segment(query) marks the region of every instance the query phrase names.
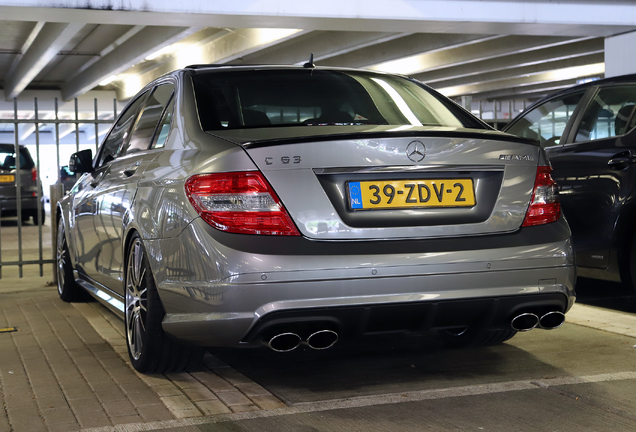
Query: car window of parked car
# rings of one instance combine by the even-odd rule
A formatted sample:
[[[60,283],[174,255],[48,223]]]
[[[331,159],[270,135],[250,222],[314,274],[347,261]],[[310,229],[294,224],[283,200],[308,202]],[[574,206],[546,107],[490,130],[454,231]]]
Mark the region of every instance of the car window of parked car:
[[[627,86],[626,85],[608,87],[600,88],[588,106],[583,116],[575,137],[575,142],[581,142],[601,139],[621,135],[629,131],[632,127],[630,121],[636,105],[636,85]]]
[[[135,125],[132,130],[128,144],[124,144],[124,146],[120,152],[120,155],[133,153],[150,148],[151,140],[159,122],[174,92],[174,84],[163,84],[156,87],[148,97],[144,108]]]
[[[131,127],[134,122],[145,99],[147,92],[141,95],[128,106],[119,118],[108,135],[105,139],[100,149],[99,154],[95,168],[99,167],[115,159],[117,156],[122,146],[125,142]]]
[[[263,127],[379,124],[377,125],[466,127],[484,129],[484,125],[466,114],[459,108],[443,101],[425,87],[405,78],[369,72],[292,69],[285,70],[234,71],[230,72],[202,71],[192,76],[201,124],[206,131]]]
[[[159,124],[155,133],[152,148],[161,148],[165,145],[171,126],[172,119],[173,115],[174,103],[174,93],[169,104],[165,110],[162,118]]]
[[[12,170],[16,169],[16,162],[15,147],[12,145],[3,146],[0,149],[0,169],[7,170]],[[34,163],[27,148],[20,148],[20,169],[30,169],[34,167]]]
[[[559,96],[544,103],[523,114],[521,118],[514,123],[506,132],[523,137],[538,139],[544,148],[556,146],[561,144],[561,138],[566,126],[585,91],[583,90],[563,96]]]

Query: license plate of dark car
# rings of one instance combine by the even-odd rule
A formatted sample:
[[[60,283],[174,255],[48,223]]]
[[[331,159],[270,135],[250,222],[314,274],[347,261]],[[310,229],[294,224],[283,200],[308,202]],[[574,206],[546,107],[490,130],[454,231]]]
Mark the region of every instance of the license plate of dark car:
[[[0,183],[11,183],[15,181],[15,179],[14,175],[0,175]]]
[[[362,181],[356,182],[352,181],[347,183],[349,206],[352,210],[391,209],[410,208],[462,207],[471,207],[475,205],[475,197],[472,179],[454,179],[436,179],[373,181]]]

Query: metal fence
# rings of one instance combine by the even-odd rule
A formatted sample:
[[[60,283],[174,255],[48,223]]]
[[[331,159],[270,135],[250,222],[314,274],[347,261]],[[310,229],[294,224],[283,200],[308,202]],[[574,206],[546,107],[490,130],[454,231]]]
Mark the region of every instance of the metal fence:
[[[61,184],[60,169],[63,165],[60,159],[61,138],[60,126],[69,125],[72,130],[65,135],[75,134],[75,151],[80,151],[80,146],[93,145],[97,149],[104,130],[100,131],[100,125],[111,125],[117,116],[117,101],[113,99],[112,111],[105,113],[99,110],[97,98],[93,99],[94,105],[93,118],[86,118],[86,113],[80,114],[78,99],[74,99],[74,113],[66,112],[61,116],[57,97],[53,102],[54,111],[43,118],[38,105],[38,99],[34,98],[32,107],[27,108],[29,115],[20,115],[18,99],[13,99],[13,118],[7,118],[4,114],[0,120],[0,125],[5,133],[13,126],[13,138],[16,166],[13,177],[14,178],[16,219],[14,228],[12,221],[2,217],[2,205],[4,200],[9,198],[0,199],[0,278],[2,278],[4,267],[17,266],[19,278],[24,276],[23,267],[27,265],[39,265],[39,275],[44,276],[44,265],[54,263],[55,238],[51,239],[50,253],[48,248],[43,247],[43,221],[41,220],[44,203],[42,198],[44,193],[42,178],[43,168],[46,164],[49,172],[54,167],[56,174],[56,184]],[[20,149],[25,143],[19,132],[22,125],[32,125],[34,129],[30,136],[32,142],[27,147],[35,148],[30,154],[35,164],[37,188],[37,220],[33,220],[37,228],[37,250],[34,254],[30,247],[28,256],[25,256],[24,238],[23,234],[24,230],[23,198]],[[55,161],[41,159],[41,150],[43,145],[55,145]],[[49,219],[52,234],[56,231],[54,214],[55,210],[55,202],[51,198]],[[17,235],[17,249],[7,257],[8,253],[2,248]],[[48,142],[41,143],[41,130],[44,126],[52,128]],[[81,142],[81,136],[94,127],[94,142]],[[11,187],[10,181],[0,185],[6,189]],[[46,254],[52,258],[45,258]]]

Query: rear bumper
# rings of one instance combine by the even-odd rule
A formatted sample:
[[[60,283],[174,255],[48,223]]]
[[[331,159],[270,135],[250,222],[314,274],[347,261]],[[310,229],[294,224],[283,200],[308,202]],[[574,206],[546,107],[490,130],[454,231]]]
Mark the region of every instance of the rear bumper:
[[[2,198],[0,201],[0,209],[2,217],[9,216],[16,216],[17,212],[17,200],[14,198]],[[23,212],[28,211],[32,211],[37,210],[38,201],[37,197],[32,197],[23,197],[21,201],[21,209]],[[44,204],[43,199],[42,201],[42,207]]]
[[[209,346],[233,346],[258,342],[281,323],[300,323],[310,331],[317,324],[329,324],[345,336],[383,331],[420,330],[478,324],[493,328],[507,328],[516,311],[558,310],[566,313],[574,302],[575,267],[567,224],[562,220],[556,223],[497,236],[416,241],[366,242],[312,242],[305,239],[269,239],[269,248],[259,244],[264,236],[220,235],[203,223],[194,222],[178,238],[145,241],[160,295],[167,313],[163,323],[166,332],[182,340]],[[230,238],[238,240],[230,245]]]

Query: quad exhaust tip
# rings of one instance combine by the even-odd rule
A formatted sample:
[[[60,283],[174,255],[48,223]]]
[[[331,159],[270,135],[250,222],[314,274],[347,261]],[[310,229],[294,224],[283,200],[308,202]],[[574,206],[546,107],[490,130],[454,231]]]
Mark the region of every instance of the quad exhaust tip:
[[[287,352],[291,351],[295,349],[301,344],[302,340],[299,335],[289,332],[287,333],[283,333],[273,336],[266,344],[271,350],[278,352]]]
[[[532,313],[523,313],[513,318],[511,322],[511,326],[514,330],[522,332],[531,330],[539,325],[539,318],[536,314]]]
[[[312,334],[307,338],[306,343],[310,348],[317,350],[322,350],[327,349],[333,346],[339,339],[338,335],[335,331],[329,330],[322,330],[316,332]]]
[[[562,312],[558,311],[552,311],[543,315],[539,320],[539,324],[542,329],[551,330],[558,328],[565,322],[565,316]]]
[[[560,327],[565,321],[565,314],[559,311],[551,311],[544,314],[539,318],[539,316],[533,313],[523,313],[514,317],[511,321],[511,327],[517,331],[528,331],[537,328],[548,330],[552,330]]]
[[[304,342],[298,334],[290,332],[281,333],[274,336],[264,344],[274,351],[279,352],[288,352],[294,350],[303,343],[315,350],[323,350],[332,347],[339,339],[338,333],[334,331],[325,329],[312,333]]]

